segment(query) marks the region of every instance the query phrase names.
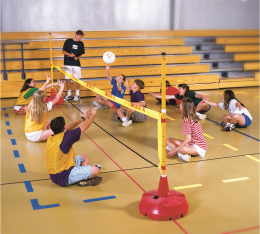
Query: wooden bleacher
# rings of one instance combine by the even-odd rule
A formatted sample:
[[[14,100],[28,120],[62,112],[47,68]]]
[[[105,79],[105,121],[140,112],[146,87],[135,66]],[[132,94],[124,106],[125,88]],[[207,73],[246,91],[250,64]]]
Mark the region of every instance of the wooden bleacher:
[[[167,55],[166,60],[167,66],[166,70],[167,78],[173,86],[182,83],[188,83],[193,90],[227,88],[246,86],[259,86],[259,35],[259,30],[191,30],[169,31],[116,31],[94,32],[86,32],[83,39],[86,54],[82,56],[81,60],[82,72],[82,79],[89,84],[105,91],[111,92],[111,86],[106,76],[105,65],[102,58],[104,52],[108,51],[112,51],[116,54],[116,59],[110,71],[113,78],[119,74],[123,74],[129,78],[137,78],[142,79],[145,83],[144,93],[151,91],[156,92],[160,90],[161,58],[160,53],[165,51]],[[26,78],[33,78],[38,82],[42,83],[46,80],[45,73],[50,73],[50,69],[49,32],[37,32],[25,33],[1,33],[1,38],[3,42],[25,42],[30,44],[24,46],[24,66]],[[19,45],[10,44],[5,46],[6,69],[7,73],[7,80],[3,80],[3,75],[1,78],[1,98],[17,97],[24,81],[21,78],[22,61],[17,61],[21,56],[21,50]],[[62,47],[65,39],[74,37],[74,32],[57,32],[52,33],[53,63],[64,69],[63,60]],[[221,68],[221,60],[224,65],[223,61],[237,62],[233,71],[237,71],[254,72],[249,76],[223,77],[222,75],[227,73],[225,69]],[[81,96],[94,96],[93,92],[89,91],[82,86]],[[54,71],[54,79],[64,79],[64,75],[58,71]],[[187,38],[191,39],[195,37],[195,43],[186,43]],[[225,55],[235,53],[231,59]],[[221,53],[220,58],[216,58],[216,53]],[[238,70],[241,62],[245,65]],[[1,66],[3,69],[3,61],[1,61]],[[214,58],[210,58],[212,52]],[[213,46],[217,46],[215,50]]]

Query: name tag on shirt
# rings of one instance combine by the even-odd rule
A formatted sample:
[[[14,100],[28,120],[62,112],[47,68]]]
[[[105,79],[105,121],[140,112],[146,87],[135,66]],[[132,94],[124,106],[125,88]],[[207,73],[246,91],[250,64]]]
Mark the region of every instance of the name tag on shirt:
[[[78,45],[72,45],[72,49],[78,50],[76,49],[78,49]]]

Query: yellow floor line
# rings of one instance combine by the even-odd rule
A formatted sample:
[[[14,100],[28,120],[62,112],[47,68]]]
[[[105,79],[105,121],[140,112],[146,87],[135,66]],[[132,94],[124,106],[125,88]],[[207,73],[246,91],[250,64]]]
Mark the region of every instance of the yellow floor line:
[[[238,181],[250,179],[247,177],[241,177],[243,178],[238,178],[226,180],[222,180],[224,183]]]
[[[247,94],[249,93],[241,92],[234,92],[237,93]]]
[[[222,144],[225,146],[235,151],[237,151],[239,150],[227,144]]]
[[[260,98],[259,96],[255,96],[255,97]]]
[[[248,155],[244,155],[247,157],[259,163],[260,163],[260,160],[256,158],[253,158],[255,157]]]
[[[172,118],[167,116],[167,118],[173,121],[176,120]]]
[[[203,133],[204,136],[210,138],[211,139],[215,139],[215,138],[207,134]]]
[[[192,184],[194,185],[190,185],[175,187],[172,188],[176,190],[177,190],[189,188],[200,187],[204,185],[201,184]]]

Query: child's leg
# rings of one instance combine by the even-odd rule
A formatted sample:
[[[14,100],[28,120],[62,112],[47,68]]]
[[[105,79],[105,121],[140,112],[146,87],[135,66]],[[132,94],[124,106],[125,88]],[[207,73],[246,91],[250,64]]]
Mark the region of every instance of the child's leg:
[[[131,116],[133,113],[135,111],[129,108],[127,110],[126,116],[129,120]]]
[[[183,146],[180,150],[179,148],[179,152],[182,154],[186,154],[190,155],[197,156],[199,155],[196,148],[193,146]]]
[[[227,115],[223,115],[222,117],[222,121],[226,124],[230,122],[231,118],[231,116]]]
[[[202,111],[207,112],[209,109],[209,104],[206,103],[202,101],[200,102],[199,103],[196,108],[196,112],[198,112]]]
[[[118,115],[121,119],[125,117],[124,109],[120,108],[117,110],[117,113]]]
[[[171,150],[168,154],[168,156],[172,157],[173,155],[177,153],[176,150],[176,148],[184,141],[182,140],[171,138],[167,138],[166,141],[167,145],[171,148]]]
[[[106,106],[110,108],[112,108],[112,106],[113,106],[111,102],[102,96],[98,94],[96,94],[96,96],[98,104]]]
[[[92,178],[96,176],[98,173],[99,175],[99,168],[97,166],[91,165],[93,166],[90,166],[92,176],[90,177]],[[82,166],[88,166],[89,164],[89,159],[87,155],[83,154],[81,156],[83,160],[83,162],[79,165]]]
[[[243,115],[239,114],[233,114],[231,117],[230,123],[233,124],[238,124],[242,126],[245,125],[245,117]]]

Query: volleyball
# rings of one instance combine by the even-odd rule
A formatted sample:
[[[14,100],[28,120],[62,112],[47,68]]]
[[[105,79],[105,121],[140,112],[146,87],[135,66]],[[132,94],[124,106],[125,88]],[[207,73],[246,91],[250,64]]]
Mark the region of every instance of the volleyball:
[[[104,53],[103,56],[103,61],[108,64],[110,64],[114,62],[115,60],[115,54],[113,52],[109,51],[108,51]]]

